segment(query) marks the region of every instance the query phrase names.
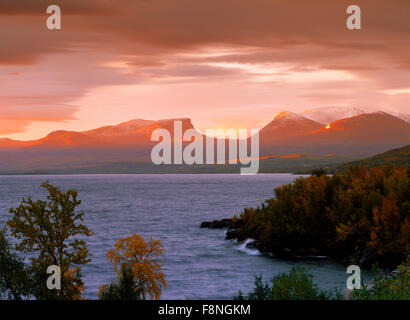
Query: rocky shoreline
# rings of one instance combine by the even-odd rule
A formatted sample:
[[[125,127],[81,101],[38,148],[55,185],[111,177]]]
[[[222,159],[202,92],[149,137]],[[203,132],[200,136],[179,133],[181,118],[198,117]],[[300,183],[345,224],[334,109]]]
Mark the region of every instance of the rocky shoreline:
[[[266,255],[281,258],[296,260],[324,260],[331,259],[331,257],[322,254],[318,249],[314,248],[293,249],[287,248],[282,249],[273,251],[268,249],[264,247],[260,241],[256,240],[251,240],[246,245],[247,248],[257,250]],[[238,231],[239,225],[232,220],[234,219],[223,219],[221,220],[207,221],[200,223],[200,228],[215,229],[227,229],[226,233],[225,240],[235,240],[238,242],[242,242],[248,239],[247,237],[243,237]]]
[[[247,248],[260,251],[263,254],[268,256],[282,259],[297,260],[301,261],[302,260],[333,260],[345,264],[350,261],[350,257],[344,257],[331,255],[326,252],[322,252],[319,248],[288,248],[285,246],[280,249],[271,250],[263,246],[261,242],[257,240],[251,239],[246,245]],[[226,233],[225,240],[235,240],[240,243],[241,243],[250,238],[242,235],[239,232],[239,224],[231,219],[227,218],[227,219],[208,221],[203,222],[200,224],[200,228],[215,229],[227,229]],[[364,253],[358,262],[361,266],[369,268],[375,261],[375,258],[367,253]]]

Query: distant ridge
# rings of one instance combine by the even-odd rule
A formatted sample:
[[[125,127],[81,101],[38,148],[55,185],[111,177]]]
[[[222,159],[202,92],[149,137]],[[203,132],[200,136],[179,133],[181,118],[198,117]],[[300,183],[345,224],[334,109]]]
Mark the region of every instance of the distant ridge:
[[[160,128],[168,130],[173,140],[174,120],[182,121],[182,133],[189,129],[195,129],[189,117],[172,119],[149,120],[137,119],[110,126],[106,126],[82,132],[57,130],[40,139],[31,141],[19,141],[8,139],[0,139],[0,173],[54,172],[75,173],[103,172],[118,173],[135,173],[137,166],[148,166],[150,170],[158,170],[158,166],[153,165],[151,159],[151,149],[158,143],[151,140],[152,131]],[[270,166],[276,170],[285,170],[288,166],[284,162],[297,164],[297,170],[318,161],[324,165],[337,164],[366,157],[410,144],[410,124],[399,118],[384,112],[367,113],[337,120],[326,125],[289,111],[282,111],[259,132],[259,156],[265,165],[265,172],[271,172]],[[288,158],[292,154],[306,155],[298,158]],[[269,159],[276,154],[279,158]]]
[[[148,120],[138,119],[132,120],[115,125],[105,126],[90,130],[79,132],[75,131],[57,130],[50,133],[46,136],[37,140],[27,141],[19,141],[6,138],[0,140],[0,149],[18,149],[27,148],[31,149],[88,148],[123,147],[149,147],[151,135],[154,130],[160,128],[167,129],[173,136],[174,126],[174,121],[178,120],[182,122],[183,131],[193,128],[190,118],[176,118],[174,119]]]

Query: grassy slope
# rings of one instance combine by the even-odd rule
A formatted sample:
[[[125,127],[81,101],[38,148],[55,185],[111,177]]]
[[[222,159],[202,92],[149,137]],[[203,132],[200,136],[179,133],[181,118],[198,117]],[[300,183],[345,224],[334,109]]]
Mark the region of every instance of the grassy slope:
[[[373,156],[362,160],[355,161],[348,163],[341,168],[351,165],[357,165],[367,167],[374,167],[383,165],[387,163],[391,163],[394,166],[400,167],[404,167],[410,170],[410,145],[401,148],[395,149],[379,154]]]

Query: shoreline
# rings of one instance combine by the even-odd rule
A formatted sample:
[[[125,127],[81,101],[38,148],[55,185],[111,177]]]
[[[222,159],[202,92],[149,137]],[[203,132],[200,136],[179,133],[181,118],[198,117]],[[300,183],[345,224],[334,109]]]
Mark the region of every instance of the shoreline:
[[[256,239],[239,235],[238,231],[239,227],[238,224],[233,221],[233,218],[225,218],[225,219],[201,222],[199,227],[202,229],[226,229],[224,240],[234,241],[238,244],[245,244],[245,248],[251,250],[257,250],[262,255],[268,257],[282,260],[298,262],[309,261],[331,261],[343,265],[351,264],[351,257],[339,255],[332,255],[315,248],[289,248],[285,247],[282,249],[270,250],[262,246],[261,242]],[[363,265],[363,269],[370,270],[371,264],[370,266],[363,256],[359,264]]]

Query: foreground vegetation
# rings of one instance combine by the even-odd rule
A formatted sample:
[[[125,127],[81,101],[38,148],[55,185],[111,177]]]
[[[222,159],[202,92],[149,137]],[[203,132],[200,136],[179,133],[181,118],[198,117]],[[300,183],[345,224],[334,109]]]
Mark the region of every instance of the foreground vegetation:
[[[255,276],[254,287],[245,297],[241,291],[235,299],[240,300],[337,300],[342,299],[342,295],[336,288],[333,290],[323,290],[319,288],[314,284],[312,275],[303,267],[294,267],[287,273],[282,273],[273,277],[270,283],[264,283],[261,276]],[[410,258],[400,266],[393,274],[381,270],[375,267],[373,273],[373,280],[367,284],[362,283],[362,289],[355,289],[351,292],[345,298],[352,300],[410,300]]]
[[[77,191],[73,190],[63,192],[46,181],[42,186],[48,191],[47,200],[35,200],[23,198],[19,206],[9,210],[13,216],[7,223],[11,236],[15,238],[15,246],[10,245],[7,235],[7,228],[0,229],[0,299],[83,300],[84,286],[81,268],[90,261],[90,256],[85,239],[94,234],[82,223],[84,214],[76,209],[82,203],[77,198]],[[135,234],[117,241],[113,250],[109,250],[107,254],[108,259],[114,264],[114,270],[119,271],[117,275],[118,280],[110,285],[103,285],[100,289],[99,298],[105,300],[120,300],[159,299],[163,288],[166,284],[161,268],[161,257],[163,250],[161,241],[152,239],[146,240]],[[48,271],[48,266],[58,266],[62,278],[59,287],[50,289],[47,284],[50,278]],[[51,284],[56,284],[56,280],[52,279]],[[28,258],[28,263],[23,258]]]
[[[279,256],[288,252],[311,253],[343,258],[354,258],[364,266],[377,262],[382,266],[394,268],[405,259],[410,240],[410,179],[406,169],[396,168],[388,165],[381,168],[350,167],[342,172],[329,176],[319,170],[307,178],[298,178],[291,184],[284,185],[275,189],[275,197],[266,201],[256,208],[248,208],[238,217],[234,217],[234,222],[237,227],[237,239],[253,238],[257,240],[262,251],[272,252]]]
[[[355,300],[410,300],[410,260],[408,255],[410,242],[410,178],[406,169],[386,165],[380,168],[350,167],[329,177],[323,170],[315,170],[310,177],[297,179],[292,183],[276,188],[274,198],[267,200],[256,208],[246,208],[239,217],[234,217],[233,222],[236,227],[236,238],[240,240],[251,238],[255,239],[261,251],[271,252],[278,256],[293,257],[292,253],[299,255],[326,255],[340,258],[366,267],[373,265],[373,279],[370,284],[362,284],[362,289],[354,289],[349,298]],[[293,268],[290,272],[277,275],[268,283],[264,283],[261,277],[256,276],[253,290],[244,296],[241,292],[236,299],[259,300],[319,300],[340,299],[341,295],[336,291],[327,291],[319,289],[313,282],[313,276],[304,268]],[[377,268],[377,264],[386,267],[385,272]],[[393,273],[389,271],[395,269]]]
[[[371,283],[367,284],[362,284],[362,289],[353,290],[350,296],[351,299],[356,300],[410,300],[410,257],[409,255],[405,262],[398,266],[396,270],[391,273],[382,270],[376,267],[373,268],[373,279]]]

